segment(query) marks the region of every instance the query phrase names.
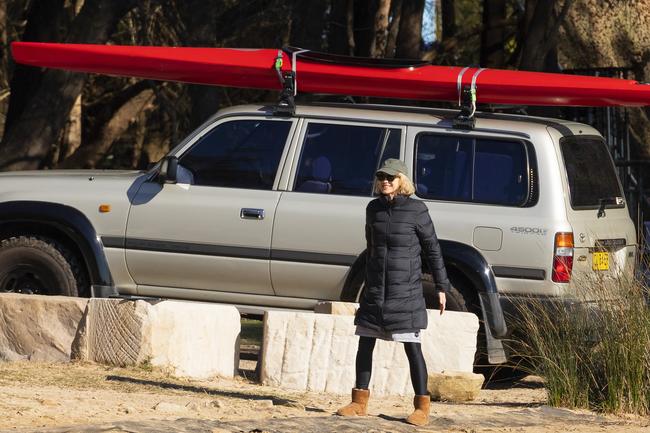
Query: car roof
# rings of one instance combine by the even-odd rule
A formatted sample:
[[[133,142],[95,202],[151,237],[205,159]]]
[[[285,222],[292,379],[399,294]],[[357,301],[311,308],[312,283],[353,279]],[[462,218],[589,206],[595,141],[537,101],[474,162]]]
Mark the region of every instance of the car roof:
[[[359,121],[378,122],[392,124],[402,124],[432,126],[451,128],[453,119],[457,116],[459,110],[423,107],[372,104],[340,103],[316,103],[308,104],[300,103],[296,105],[295,116],[304,117],[316,117],[343,120],[353,119]],[[523,115],[480,112],[475,112],[476,124],[475,130],[482,131],[507,132],[529,137],[532,131],[551,127],[558,130],[562,136],[578,135],[601,135],[598,131],[591,126],[567,120]],[[223,117],[232,115],[251,114],[272,116],[275,106],[271,104],[259,105],[241,105],[224,108],[217,113],[214,117]]]

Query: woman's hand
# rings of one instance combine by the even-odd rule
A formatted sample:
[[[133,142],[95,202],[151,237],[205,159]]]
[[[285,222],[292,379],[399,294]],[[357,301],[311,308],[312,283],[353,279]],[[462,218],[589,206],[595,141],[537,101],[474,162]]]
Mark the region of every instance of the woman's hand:
[[[446,296],[444,292],[439,292],[438,295],[439,303],[440,315],[442,315],[444,313],[446,305]]]

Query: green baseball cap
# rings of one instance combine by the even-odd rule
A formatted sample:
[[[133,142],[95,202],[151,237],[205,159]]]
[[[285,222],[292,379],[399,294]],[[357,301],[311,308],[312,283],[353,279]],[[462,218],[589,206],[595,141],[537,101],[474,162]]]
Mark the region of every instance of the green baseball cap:
[[[391,175],[396,175],[400,173],[407,175],[407,169],[406,164],[402,161],[398,159],[391,158],[385,160],[383,164],[376,172],[376,174],[382,172]]]

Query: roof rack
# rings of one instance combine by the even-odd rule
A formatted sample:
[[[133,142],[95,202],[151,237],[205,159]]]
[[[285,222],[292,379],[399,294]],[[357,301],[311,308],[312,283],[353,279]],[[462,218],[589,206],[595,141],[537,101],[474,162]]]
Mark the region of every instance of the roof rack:
[[[273,111],[274,115],[286,117],[290,117],[294,115],[296,110],[295,99],[295,73],[292,71],[285,71],[283,72],[278,72],[281,83],[283,87],[279,97],[279,99]]]
[[[273,114],[279,116],[290,117],[294,115],[296,107],[295,105],[296,85],[296,75],[295,68],[289,71],[282,71],[283,59],[283,54],[282,50],[278,50],[278,51],[274,67],[280,81],[282,88],[277,105],[274,107]],[[293,64],[295,65],[295,59]]]
[[[461,99],[459,114],[453,119],[453,128],[471,130],[475,128],[475,120],[474,116],[476,109],[476,91],[474,86],[463,86],[460,97]]]

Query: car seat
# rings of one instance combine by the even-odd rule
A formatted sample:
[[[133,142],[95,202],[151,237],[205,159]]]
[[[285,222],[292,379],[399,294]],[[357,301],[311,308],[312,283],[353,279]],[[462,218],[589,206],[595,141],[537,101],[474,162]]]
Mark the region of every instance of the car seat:
[[[312,161],[312,175],[297,188],[297,191],[303,192],[324,193],[329,193],[332,191],[331,176],[331,164],[328,158],[324,156],[319,156]]]

